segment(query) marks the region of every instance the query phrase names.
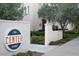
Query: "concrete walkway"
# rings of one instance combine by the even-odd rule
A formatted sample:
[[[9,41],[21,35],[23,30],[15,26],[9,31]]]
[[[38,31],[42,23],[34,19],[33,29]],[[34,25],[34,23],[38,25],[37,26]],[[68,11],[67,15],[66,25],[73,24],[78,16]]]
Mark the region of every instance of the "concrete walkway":
[[[33,51],[44,53],[46,53],[51,50],[58,48],[59,46],[56,45],[52,46],[48,46],[36,44],[31,44],[30,47],[30,49],[28,50]]]
[[[44,54],[44,56],[79,56],[79,38],[77,38],[73,40],[57,48],[51,50]]]

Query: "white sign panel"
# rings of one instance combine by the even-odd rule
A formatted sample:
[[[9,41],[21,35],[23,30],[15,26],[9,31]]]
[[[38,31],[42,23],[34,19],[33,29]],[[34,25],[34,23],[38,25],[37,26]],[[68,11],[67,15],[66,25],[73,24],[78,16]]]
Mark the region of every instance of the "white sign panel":
[[[22,43],[23,39],[23,35],[21,33],[18,29],[11,29],[7,35],[4,40],[5,42],[6,48],[11,51],[15,51],[19,48]]]
[[[0,21],[0,48],[1,52],[0,50],[0,55],[4,55],[2,56],[7,55],[13,55],[19,52],[25,52],[29,50],[30,42],[30,24],[26,22],[20,21]]]

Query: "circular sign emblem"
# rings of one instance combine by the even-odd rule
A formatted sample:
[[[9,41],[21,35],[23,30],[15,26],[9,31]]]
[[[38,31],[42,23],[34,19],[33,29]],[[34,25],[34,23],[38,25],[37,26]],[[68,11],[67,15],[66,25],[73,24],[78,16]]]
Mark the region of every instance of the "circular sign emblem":
[[[5,43],[6,46],[8,50],[12,51],[16,51],[19,47],[20,46],[22,41],[23,41],[23,38],[19,30],[15,29],[12,29],[5,38],[6,38]]]

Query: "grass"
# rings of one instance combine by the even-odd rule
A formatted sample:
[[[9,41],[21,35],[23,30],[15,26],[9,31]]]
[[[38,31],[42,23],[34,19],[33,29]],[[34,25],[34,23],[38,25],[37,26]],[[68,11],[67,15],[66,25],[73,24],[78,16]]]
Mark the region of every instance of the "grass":
[[[69,31],[68,31],[64,33],[64,38],[60,40],[55,41],[51,41],[49,45],[61,45],[69,41],[74,39],[75,38],[79,36],[79,32],[77,30],[77,32],[73,30]]]

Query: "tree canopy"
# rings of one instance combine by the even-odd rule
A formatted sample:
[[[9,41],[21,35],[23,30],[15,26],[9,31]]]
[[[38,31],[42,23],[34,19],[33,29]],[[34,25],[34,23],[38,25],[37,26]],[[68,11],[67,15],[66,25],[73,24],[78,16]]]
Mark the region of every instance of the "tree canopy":
[[[38,16],[42,18],[46,18],[50,23],[51,19],[53,22],[52,18],[53,19],[55,20],[56,12],[56,4],[46,4],[46,3],[42,5],[40,9],[39,7],[38,14]]]
[[[50,21],[57,22],[59,23],[63,32],[64,32],[67,26],[70,22],[74,24],[75,24],[76,28],[79,28],[78,24],[79,25],[78,21],[79,23],[79,4],[73,3],[54,3],[48,4],[50,3],[46,4],[43,4],[39,10],[38,9],[38,13],[39,17],[43,18],[47,18],[45,19],[48,20],[50,23]],[[54,24],[53,23],[53,25],[54,25]]]
[[[74,22],[79,21],[78,18],[79,20],[79,4],[73,3],[53,3],[49,4],[50,3],[46,4],[43,4],[39,10],[38,13],[39,17],[45,18],[43,17],[48,18],[46,19],[50,21],[50,20],[54,21],[59,22],[62,27],[62,29],[70,22],[76,23]]]
[[[25,8],[24,4],[20,3],[0,3],[0,19],[1,19],[5,20],[3,19],[8,20],[22,20],[22,19],[24,15],[23,16],[24,12],[24,6]]]
[[[78,9],[79,11],[78,4],[72,4],[74,3],[70,4],[66,3],[68,4],[58,4],[58,11],[56,15],[56,19],[61,25],[62,26],[64,27],[62,28],[66,27],[69,22],[75,23],[77,19],[78,22],[79,20],[78,21],[79,18],[79,13]]]

